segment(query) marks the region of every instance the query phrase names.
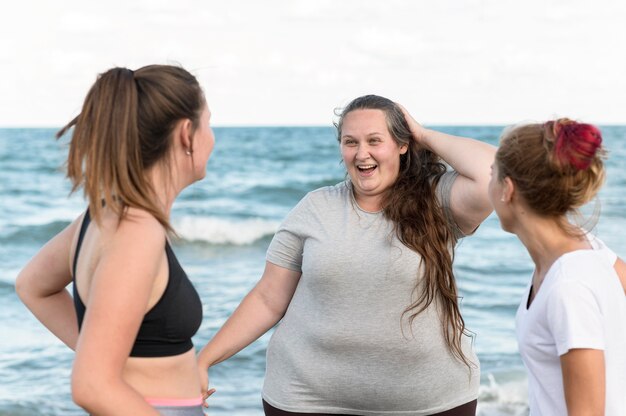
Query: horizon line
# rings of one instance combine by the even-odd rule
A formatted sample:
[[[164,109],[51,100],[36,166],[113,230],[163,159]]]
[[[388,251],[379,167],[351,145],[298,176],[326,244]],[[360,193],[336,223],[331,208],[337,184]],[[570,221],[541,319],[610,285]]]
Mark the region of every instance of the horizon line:
[[[334,128],[333,124],[298,124],[294,123],[278,124],[246,124],[227,123],[211,125],[211,128],[326,128]],[[435,127],[504,127],[519,124],[519,122],[505,123],[495,122],[475,123],[453,122],[419,123],[424,126]],[[59,129],[63,127],[62,125],[57,126],[47,125],[12,125],[0,125],[0,129],[6,130],[13,129],[39,129],[46,130]],[[622,122],[593,122],[595,125],[607,127],[626,127],[626,121]]]

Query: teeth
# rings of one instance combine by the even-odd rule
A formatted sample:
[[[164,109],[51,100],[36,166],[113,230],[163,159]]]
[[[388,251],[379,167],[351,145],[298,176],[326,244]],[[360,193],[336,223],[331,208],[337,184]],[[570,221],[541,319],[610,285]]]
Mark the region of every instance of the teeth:
[[[370,165],[362,165],[356,166],[360,169],[368,169],[376,167],[376,165],[374,164]]]

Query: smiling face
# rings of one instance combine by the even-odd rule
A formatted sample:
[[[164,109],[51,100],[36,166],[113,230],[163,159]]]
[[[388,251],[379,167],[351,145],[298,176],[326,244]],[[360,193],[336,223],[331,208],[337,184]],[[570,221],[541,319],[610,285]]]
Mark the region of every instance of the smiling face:
[[[370,211],[377,211],[381,209],[382,196],[396,181],[400,167],[400,155],[405,153],[408,149],[407,145],[400,146],[391,135],[388,129],[385,113],[381,110],[375,109],[362,109],[352,111],[344,115],[341,129],[340,146],[342,157],[353,186],[355,199],[361,208]]]

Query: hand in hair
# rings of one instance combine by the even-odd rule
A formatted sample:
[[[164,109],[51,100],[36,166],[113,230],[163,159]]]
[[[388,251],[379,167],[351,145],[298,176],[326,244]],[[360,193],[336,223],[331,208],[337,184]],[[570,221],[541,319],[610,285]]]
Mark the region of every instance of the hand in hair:
[[[396,103],[399,106],[403,113],[406,121],[413,136],[414,141],[418,144],[418,147],[425,147],[423,143],[423,139],[425,138],[426,134],[426,129],[414,119],[406,109],[400,104]]]

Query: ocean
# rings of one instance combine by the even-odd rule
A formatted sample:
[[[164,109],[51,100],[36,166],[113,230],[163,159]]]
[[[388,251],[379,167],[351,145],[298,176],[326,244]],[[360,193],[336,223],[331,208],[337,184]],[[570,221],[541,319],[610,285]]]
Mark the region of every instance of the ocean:
[[[204,315],[203,324],[194,339],[196,347],[206,343],[262,275],[266,249],[281,220],[308,191],[342,181],[345,177],[333,128],[327,127],[215,128],[216,146],[208,165],[206,179],[185,190],[174,205],[171,219],[181,238],[173,244],[177,256],[201,295]],[[0,313],[0,415],[81,415],[86,414],[72,403],[69,382],[73,353],[45,329],[20,302],[14,291],[15,277],[26,262],[44,243],[83,211],[85,207],[81,192],[69,197],[70,185],[64,176],[63,165],[67,151],[67,139],[55,142],[53,129],[0,129]],[[501,230],[493,213],[472,237],[463,240],[457,248],[455,268],[462,299],[462,311],[468,328],[475,332],[475,346],[482,365],[479,415],[528,415],[526,377],[517,349],[514,331],[514,314],[533,269],[529,256],[514,236]],[[210,369],[211,385],[218,389],[210,402],[210,415],[262,415],[260,394],[265,370],[265,351],[269,338],[269,333],[231,359]],[[602,214],[594,230],[620,257],[626,258],[626,169],[626,126],[608,126],[602,128],[609,157],[607,164],[607,181],[598,198]],[[496,145],[502,128],[498,126],[436,127],[442,131],[476,138]]]

